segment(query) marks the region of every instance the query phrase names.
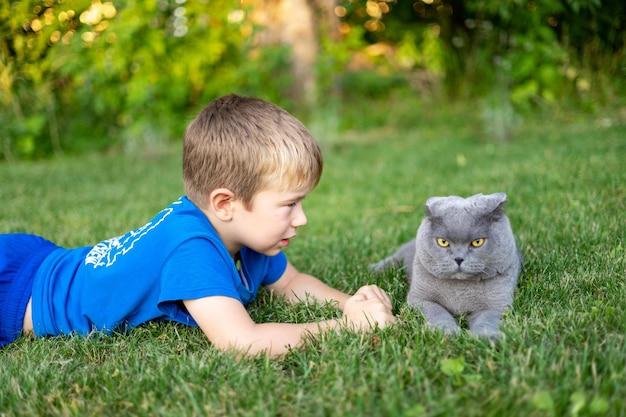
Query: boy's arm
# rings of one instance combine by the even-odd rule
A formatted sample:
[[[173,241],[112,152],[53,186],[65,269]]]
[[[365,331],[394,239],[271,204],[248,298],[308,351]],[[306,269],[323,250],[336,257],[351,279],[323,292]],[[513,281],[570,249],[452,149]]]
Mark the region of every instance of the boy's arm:
[[[295,267],[288,262],[287,267],[283,275],[278,281],[271,285],[267,286],[268,289],[284,296],[286,300],[294,302],[301,301],[307,301],[309,297],[322,302],[333,301],[337,302],[337,306],[343,311],[345,306],[345,301],[350,298],[350,295],[342,292],[326,284],[317,278],[307,274],[299,272]],[[385,291],[374,285],[369,285],[360,288],[355,294],[359,294],[367,299],[379,299],[386,304],[391,312],[391,299]]]
[[[317,323],[255,323],[250,317],[244,306],[236,299],[223,296],[213,296],[192,300],[185,300],[184,305],[215,348],[222,350],[235,350],[247,356],[252,356],[264,352],[273,358],[285,353],[292,347],[296,347],[300,345],[305,334],[317,334],[329,328],[338,328],[341,324],[341,320],[329,320]]]
[[[255,355],[264,351],[271,357],[276,357],[301,344],[304,334],[318,334],[326,330],[348,325],[352,329],[368,328],[377,325],[381,328],[396,321],[391,311],[391,304],[385,293],[377,287],[369,286],[359,289],[353,297],[334,289],[309,275],[301,274],[289,264],[283,276],[269,288],[278,292],[291,300],[306,300],[306,293],[320,300],[336,300],[344,313],[342,318],[309,323],[255,323],[239,300],[223,296],[213,296],[183,301],[186,308],[214,346],[221,350],[235,349],[245,355]]]
[[[307,302],[311,296],[318,301],[324,302],[333,301],[337,303],[337,307],[343,311],[345,302],[351,295],[342,292],[330,286],[313,276],[299,272],[292,264],[288,262],[286,269],[281,278],[273,284],[266,286],[267,289],[280,295],[290,302]]]

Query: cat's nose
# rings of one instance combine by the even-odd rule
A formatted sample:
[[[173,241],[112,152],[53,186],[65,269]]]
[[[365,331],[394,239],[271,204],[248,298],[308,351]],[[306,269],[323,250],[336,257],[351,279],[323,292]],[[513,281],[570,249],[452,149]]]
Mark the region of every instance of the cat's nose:
[[[460,266],[464,260],[464,258],[458,257],[455,258],[455,262],[456,262],[458,266]]]

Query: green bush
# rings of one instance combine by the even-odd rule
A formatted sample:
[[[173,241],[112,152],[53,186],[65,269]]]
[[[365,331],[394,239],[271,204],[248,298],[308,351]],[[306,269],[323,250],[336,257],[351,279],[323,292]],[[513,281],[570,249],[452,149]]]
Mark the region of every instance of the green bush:
[[[572,105],[586,110],[595,110],[607,105],[614,105],[617,97],[623,96],[626,64],[625,48],[626,44],[625,3],[596,0],[545,0],[537,1],[515,0],[503,2],[498,0],[447,1],[441,0],[389,3],[379,6],[365,0],[342,0],[346,13],[345,21],[364,29],[362,37],[367,44],[389,44],[397,47],[394,57],[396,68],[410,73],[427,71],[440,78],[444,92],[453,99],[472,99],[491,94],[493,90],[506,94],[509,102],[517,112]]]
[[[22,158],[31,159],[57,152],[73,153],[115,147],[149,149],[180,135],[195,108],[218,96],[231,92],[258,95],[288,107],[282,98],[289,84],[287,54],[283,48],[254,49],[248,33],[253,30],[245,20],[245,12],[229,2],[190,2],[150,0],[120,3],[74,0],[61,3],[31,0],[0,5],[0,28],[9,35],[2,39],[0,69],[2,87],[0,119],[8,128],[1,138],[5,159]]]
[[[94,0],[11,0],[0,3],[0,122],[3,128],[0,138],[3,159],[34,159],[62,153],[81,153],[87,150],[126,149],[152,150],[181,135],[185,125],[199,107],[215,97],[232,92],[258,96],[279,104],[305,121],[323,124],[327,130],[364,129],[384,125],[385,121],[412,122],[403,109],[397,114],[397,103],[407,98],[488,100],[487,113],[503,108],[506,122],[517,113],[568,106],[593,112],[618,105],[625,95],[626,68],[624,15],[625,3],[596,0],[489,1],[369,2],[365,0],[341,0],[336,9],[341,16],[340,35],[319,25],[320,49],[314,69],[317,77],[317,106],[295,102],[291,93],[295,81],[290,69],[291,57],[287,46],[261,46],[255,36],[257,28],[239,3],[226,0],[148,0],[121,2]],[[381,108],[373,115],[362,114],[368,105]]]

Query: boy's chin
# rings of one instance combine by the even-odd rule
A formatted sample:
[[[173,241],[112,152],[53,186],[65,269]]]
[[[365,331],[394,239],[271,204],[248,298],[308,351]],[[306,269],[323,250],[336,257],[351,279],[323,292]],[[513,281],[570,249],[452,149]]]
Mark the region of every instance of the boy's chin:
[[[278,248],[273,248],[262,252],[264,255],[269,256],[275,256],[279,254],[282,250],[284,248],[282,248],[276,247]]]

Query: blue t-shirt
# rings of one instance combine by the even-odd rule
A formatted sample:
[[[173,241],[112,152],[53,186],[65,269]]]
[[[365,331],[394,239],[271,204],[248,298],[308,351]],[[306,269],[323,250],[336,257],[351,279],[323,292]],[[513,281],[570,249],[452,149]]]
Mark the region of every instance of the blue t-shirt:
[[[67,334],[74,332],[85,334],[95,331],[109,333],[118,328],[130,328],[151,320],[172,320],[190,325],[197,325],[180,301],[218,295],[238,299],[245,305],[255,299],[259,286],[272,284],[280,278],[286,269],[287,261],[283,253],[270,257],[245,248],[240,251],[241,260],[239,269],[204,213],[184,196],[159,213],[147,224],[122,236],[103,241],[94,246],[71,249],[60,248],[52,252],[44,261],[35,276],[32,298],[33,325],[36,336]]]

